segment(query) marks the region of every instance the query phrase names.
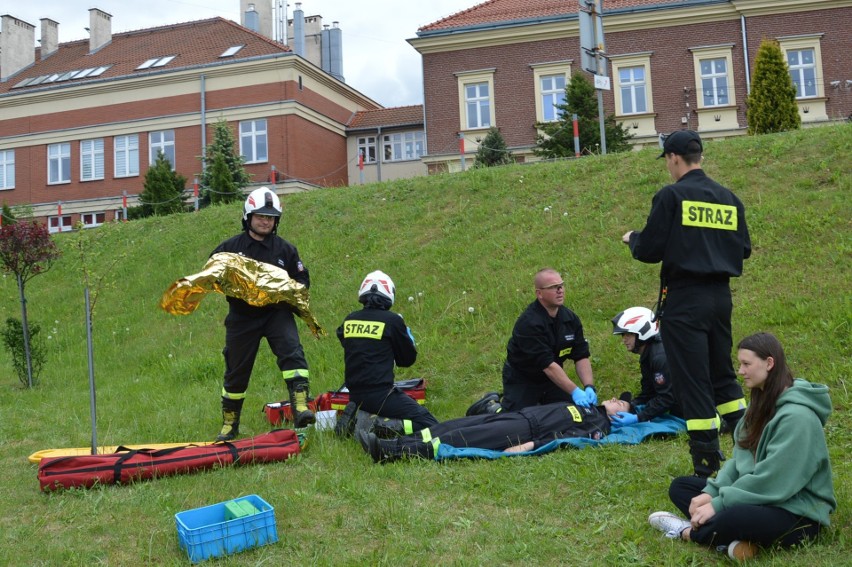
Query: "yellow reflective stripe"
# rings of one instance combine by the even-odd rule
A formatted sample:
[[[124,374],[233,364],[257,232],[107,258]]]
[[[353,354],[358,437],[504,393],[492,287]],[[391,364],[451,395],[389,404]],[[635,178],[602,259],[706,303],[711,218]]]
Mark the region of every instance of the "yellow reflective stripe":
[[[235,400],[245,399],[246,395],[246,392],[240,393],[231,393],[226,391],[223,386],[221,396],[228,399]]]
[[[431,443],[433,447],[433,455],[437,455],[441,442],[439,437],[435,437],[437,438],[432,439]]]
[[[738,226],[737,210],[735,206],[697,201],[690,201],[684,200],[682,203],[682,225],[689,226],[736,231]]]
[[[385,322],[350,320],[346,320],[343,325],[343,334],[344,338],[363,338],[380,340],[382,338],[385,326]]]
[[[296,369],[292,370],[288,370],[282,371],[283,378],[286,379],[294,378],[298,377],[309,378],[309,373],[308,369]]]
[[[402,419],[403,425],[403,429],[405,434],[408,435],[413,434],[414,430],[413,429],[413,423],[409,420]]]
[[[428,428],[421,430],[421,437],[423,442],[425,443],[429,443],[432,439],[431,430]]]
[[[573,347],[566,347],[559,352],[558,356],[561,357],[569,355],[572,351]]]
[[[694,419],[686,420],[687,430],[690,431],[706,431],[719,430],[721,425],[721,420],[718,415],[708,419]]]
[[[568,410],[571,415],[574,422],[581,423],[583,419],[579,411],[574,405],[566,406]]]
[[[746,409],[747,405],[746,401],[743,397],[739,399],[730,401],[720,405],[716,407],[718,413],[723,416],[732,413],[745,409]]]

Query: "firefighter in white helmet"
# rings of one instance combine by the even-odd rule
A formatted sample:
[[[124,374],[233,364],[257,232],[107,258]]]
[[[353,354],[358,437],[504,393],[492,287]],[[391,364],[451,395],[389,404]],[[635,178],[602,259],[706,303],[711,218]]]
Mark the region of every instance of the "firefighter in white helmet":
[[[288,389],[295,427],[299,428],[315,422],[315,417],[307,405],[309,394],[309,372],[291,307],[283,303],[260,307],[253,306],[238,298],[228,297],[229,309],[225,322],[225,346],[223,352],[225,363],[224,383],[221,394],[222,402],[223,424],[217,439],[224,442],[233,439],[239,434],[240,415],[261,339],[265,337],[274,355]],[[276,234],[282,213],[279,197],[269,188],[261,187],[252,191],[245,200],[242,221],[244,232],[221,243],[210,255],[222,252],[234,253],[284,269],[292,279],[308,287],[310,283],[309,272],[302,262],[296,247]]]
[[[631,403],[631,412],[619,412],[611,421],[624,425],[628,425],[643,421],[648,421],[667,412],[681,418],[681,410],[676,400],[670,379],[666,356],[653,312],[645,307],[631,307],[617,314],[612,320],[614,335],[620,335],[623,343],[627,350],[640,356],[640,368],[641,372],[640,391],[635,397],[629,392],[622,393],[620,398]]]
[[[337,330],[337,335],[344,349],[345,384],[349,391],[350,401],[339,421],[338,433],[344,435],[351,434],[354,428],[354,417],[359,410],[385,419],[375,421],[374,426],[380,426],[401,433],[409,433],[435,425],[439,422],[427,409],[394,385],[394,366],[409,367],[415,363],[417,352],[413,336],[400,314],[390,311],[395,299],[395,286],[390,277],[382,271],[373,271],[365,277],[359,289],[358,298],[363,308],[349,314]]]

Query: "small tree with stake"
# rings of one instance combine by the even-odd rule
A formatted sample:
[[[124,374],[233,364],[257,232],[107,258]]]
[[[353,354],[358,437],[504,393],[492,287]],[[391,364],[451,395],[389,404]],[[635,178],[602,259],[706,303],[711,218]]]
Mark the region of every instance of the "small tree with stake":
[[[25,285],[31,278],[48,270],[60,253],[52,239],[46,226],[35,221],[19,221],[0,227],[0,260],[3,270],[16,275],[21,304],[23,340],[27,367],[27,386],[33,388],[33,367],[30,346],[30,337],[27,316]]]

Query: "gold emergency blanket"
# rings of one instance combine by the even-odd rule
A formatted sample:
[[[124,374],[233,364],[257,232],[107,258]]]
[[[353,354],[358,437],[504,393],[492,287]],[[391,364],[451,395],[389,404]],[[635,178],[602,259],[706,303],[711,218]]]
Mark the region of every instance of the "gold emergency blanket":
[[[305,322],[316,338],[327,334],[310,310],[309,301],[309,290],[302,284],[290,278],[286,270],[233,253],[215,253],[199,273],[183,277],[173,283],[164,293],[160,301],[160,308],[173,315],[186,315],[193,312],[207,293],[216,292],[243,300],[253,306],[259,307],[282,302],[289,304]]]

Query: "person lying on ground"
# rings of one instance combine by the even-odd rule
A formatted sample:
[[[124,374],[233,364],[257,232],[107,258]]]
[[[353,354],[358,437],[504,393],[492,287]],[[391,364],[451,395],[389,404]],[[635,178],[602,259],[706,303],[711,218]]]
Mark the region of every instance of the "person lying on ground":
[[[561,402],[543,405],[530,406],[516,412],[502,412],[494,414],[468,416],[446,421],[412,434],[389,439],[382,439],[374,432],[357,430],[356,434],[362,446],[375,462],[388,462],[403,457],[417,457],[433,459],[442,443],[455,447],[473,447],[513,453],[531,451],[556,439],[571,438],[601,439],[610,433],[610,419],[620,412],[630,411],[630,402],[613,398],[598,406],[587,407]]]

